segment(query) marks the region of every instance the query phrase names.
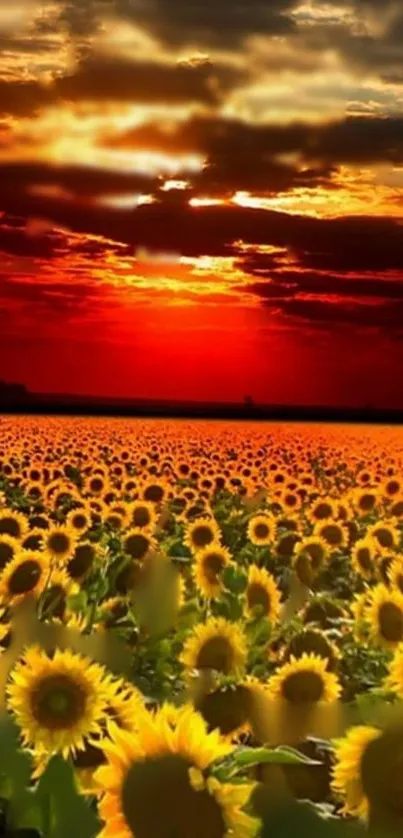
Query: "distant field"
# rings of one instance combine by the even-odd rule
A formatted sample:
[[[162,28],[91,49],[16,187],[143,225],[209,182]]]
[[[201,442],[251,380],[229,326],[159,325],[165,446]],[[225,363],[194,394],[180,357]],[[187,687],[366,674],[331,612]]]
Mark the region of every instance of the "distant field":
[[[403,829],[401,770],[398,765],[402,734],[397,718],[389,740],[392,711],[399,712],[403,690],[403,429],[387,427],[75,418],[0,417],[0,639],[5,707],[17,726],[24,753],[29,755],[33,782],[44,776],[51,756],[59,753],[70,764],[78,787],[100,818],[103,838],[252,836],[258,834],[260,818],[270,798],[285,794],[312,802],[320,815],[372,819]],[[185,821],[191,816],[195,825],[189,833]]]

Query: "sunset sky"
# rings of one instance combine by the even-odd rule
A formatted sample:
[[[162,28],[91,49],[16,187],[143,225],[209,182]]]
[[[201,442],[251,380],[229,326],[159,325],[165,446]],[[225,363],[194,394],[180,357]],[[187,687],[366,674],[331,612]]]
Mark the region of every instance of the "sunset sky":
[[[403,5],[399,0],[118,0],[2,0],[0,14],[0,379],[21,382],[36,391],[159,399],[238,401],[248,394],[260,402],[403,407]]]

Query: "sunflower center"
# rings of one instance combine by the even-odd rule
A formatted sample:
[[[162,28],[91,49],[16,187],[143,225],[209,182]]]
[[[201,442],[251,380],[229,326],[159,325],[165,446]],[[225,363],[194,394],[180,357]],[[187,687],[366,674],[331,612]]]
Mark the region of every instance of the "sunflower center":
[[[403,639],[403,614],[398,606],[391,602],[387,602],[382,604],[379,610],[379,625],[381,634],[387,641],[394,642],[398,642]]]
[[[148,759],[132,764],[128,771],[122,787],[121,800],[124,816],[131,832],[139,838],[189,838],[190,833],[194,838],[224,838],[227,829],[221,808],[215,799],[207,790],[195,791],[190,784],[189,773],[190,763],[181,756],[171,754]]]
[[[66,552],[69,548],[70,544],[69,539],[64,533],[55,533],[50,535],[48,541],[48,546],[51,551],[57,554],[62,554]]]
[[[41,576],[42,570],[40,564],[34,560],[28,560],[21,563],[14,571],[10,577],[8,584],[9,592],[14,595],[18,595],[30,592],[35,588]]]
[[[84,688],[68,675],[54,674],[41,678],[31,696],[31,703],[33,716],[40,725],[46,728],[55,730],[68,729],[74,726],[82,717],[86,709],[87,697]]]
[[[217,578],[223,569],[224,565],[224,561],[222,556],[216,553],[210,553],[204,560],[204,573],[209,583],[213,584],[217,582]]]
[[[196,547],[204,547],[209,545],[213,539],[213,534],[211,528],[206,525],[200,525],[193,530],[192,537],[193,542]]]
[[[270,531],[268,525],[263,522],[260,522],[255,525],[254,530],[255,537],[259,539],[265,539],[269,537]]]
[[[18,538],[20,535],[20,526],[17,520],[10,516],[11,517],[3,517],[0,521],[0,533],[9,535]]]
[[[332,509],[330,505],[324,502],[319,504],[318,504],[315,510],[315,516],[318,520],[322,520],[328,517],[332,514]]]
[[[324,689],[322,678],[318,673],[311,671],[298,671],[287,676],[284,681],[282,687],[282,693],[284,698],[288,701],[294,703],[308,703],[320,701],[323,695]]]
[[[90,482],[90,487],[92,492],[99,492],[103,490],[104,484],[101,478],[93,478]]]
[[[263,608],[264,614],[268,614],[270,611],[271,602],[269,593],[264,587],[257,582],[254,582],[247,586],[246,596],[249,609],[252,609],[257,606],[261,606]]]
[[[342,536],[342,532],[341,528],[335,525],[328,525],[322,528],[322,535],[328,543],[333,546],[337,546],[341,544],[343,539]]]
[[[68,564],[68,573],[73,579],[78,578],[86,573],[91,567],[94,559],[95,551],[91,544],[81,544],[76,547],[74,555]]]
[[[204,643],[199,652],[196,663],[196,668],[200,669],[209,668],[217,670],[227,674],[231,671],[233,662],[233,650],[231,644],[225,637],[217,636],[210,638]]]
[[[9,544],[0,542],[0,570],[2,570],[6,565],[13,557],[14,553],[13,547]]]
[[[301,657],[303,653],[312,653],[326,659],[333,659],[333,652],[331,647],[327,640],[323,635],[316,631],[312,631],[308,630],[308,631],[295,635],[289,643],[286,652],[286,659],[291,655],[297,657]]]
[[[207,723],[209,731],[211,731],[218,728],[223,735],[227,735],[238,729],[248,721],[252,702],[250,691],[244,685],[239,685],[232,689],[218,690],[208,694],[202,698],[196,707]]]
[[[388,529],[378,528],[374,533],[375,538],[378,540],[379,544],[383,547],[389,547],[389,548],[394,546],[394,542],[393,535]]]
[[[85,516],[85,515],[78,513],[73,517],[72,522],[74,527],[78,529],[82,529],[86,528],[87,524],[87,520]]]
[[[369,550],[367,547],[363,547],[358,550],[357,555],[357,561],[363,570],[367,571],[371,570],[372,566],[371,555]]]
[[[143,527],[147,526],[150,522],[150,514],[147,508],[143,507],[139,507],[134,510],[132,516],[133,526]]]
[[[144,536],[140,534],[135,534],[127,537],[124,544],[124,548],[125,552],[129,554],[133,558],[137,559],[141,559],[145,556],[148,551],[149,547],[149,543],[148,539]]]
[[[157,503],[161,502],[164,496],[164,490],[160,485],[155,484],[147,487],[144,493],[145,500]]]
[[[359,506],[361,510],[366,511],[370,511],[374,507],[376,499],[373,494],[369,493],[362,495],[359,502]]]
[[[363,789],[371,804],[382,808],[395,815],[403,817],[403,730],[398,727],[394,727],[383,732],[380,736],[369,743],[364,751],[361,761],[360,771]],[[378,770],[381,764],[382,770]]]

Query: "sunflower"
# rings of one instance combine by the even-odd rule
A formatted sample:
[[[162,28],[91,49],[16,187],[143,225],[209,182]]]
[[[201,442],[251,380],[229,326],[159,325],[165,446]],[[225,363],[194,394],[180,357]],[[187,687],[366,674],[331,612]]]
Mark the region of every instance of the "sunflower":
[[[243,680],[216,688],[195,698],[194,707],[202,716],[206,723],[209,731],[218,730],[222,736],[233,738],[249,731],[251,718],[254,708],[254,696],[257,691],[263,691],[260,681],[252,676],[248,676]]]
[[[94,473],[87,477],[84,483],[84,491],[89,495],[93,497],[98,497],[102,495],[109,490],[109,482],[105,474],[99,473]]]
[[[163,712],[145,715],[136,733],[128,734],[111,725],[110,737],[101,743],[109,763],[96,771],[94,779],[102,796],[99,805],[99,813],[105,824],[98,838],[169,838],[174,835],[178,838],[187,838],[191,828],[192,838],[222,838],[230,834],[243,838],[256,834],[258,823],[241,810],[249,799],[255,785],[250,783],[238,785],[222,784],[208,773],[212,762],[231,753],[232,748],[222,740],[217,732],[208,733],[203,718],[191,708],[184,707],[173,725],[168,724]]]
[[[347,613],[344,607],[333,600],[330,596],[322,595],[316,595],[309,601],[303,610],[302,616],[302,620],[305,625],[311,623],[318,623],[323,629],[332,628],[334,620],[340,620],[346,618]]]
[[[51,615],[56,618],[63,619],[67,610],[67,600],[69,596],[76,595],[79,591],[79,587],[72,579],[64,569],[55,568],[51,572],[45,589],[42,594],[41,603],[42,614],[47,616]]]
[[[84,507],[80,507],[70,511],[66,518],[66,525],[74,531],[80,534],[84,533],[87,530],[91,527],[91,516],[89,511]]]
[[[68,559],[72,557],[78,538],[78,533],[74,531],[72,527],[60,525],[61,526],[54,526],[44,532],[44,548],[48,554],[55,563],[65,563]]]
[[[274,578],[265,568],[261,568],[253,564],[249,566],[248,575],[248,584],[245,592],[246,604],[246,612],[248,616],[253,616],[257,607],[261,609],[264,616],[273,624],[278,621],[280,610],[281,595]]]
[[[326,521],[317,523],[314,529],[314,535],[319,536],[319,538],[323,539],[331,550],[338,550],[347,545],[347,535],[345,527],[337,520],[328,518]]]
[[[351,555],[352,560],[351,563],[354,571],[365,579],[370,579],[373,575],[375,569],[374,562],[377,552],[377,546],[375,540],[369,536],[358,540],[353,547]]]
[[[140,491],[142,499],[155,505],[160,505],[167,499],[170,489],[169,484],[164,480],[160,478],[148,480],[142,484]]]
[[[303,554],[309,557],[312,570],[315,574],[320,571],[328,559],[329,553],[329,545],[323,537],[316,535],[312,535],[302,539],[295,549],[295,556],[297,557]]]
[[[154,502],[144,500],[142,501],[136,501],[131,505],[130,514],[131,525],[135,528],[146,529],[153,529],[157,520],[157,514]]]
[[[263,546],[271,544],[275,540],[276,532],[276,523],[274,518],[268,515],[260,514],[252,517],[248,522],[247,533],[249,540],[256,546]]]
[[[400,557],[396,558],[390,563],[387,574],[392,589],[396,589],[403,593],[403,557],[399,556]]]
[[[388,510],[390,515],[394,518],[401,519],[403,516],[403,493],[396,498],[395,497],[391,505]]]
[[[192,570],[195,582],[198,589],[202,595],[209,599],[218,597],[223,590],[223,585],[221,577],[223,570],[231,564],[231,556],[228,550],[217,543],[213,543],[197,552],[195,562]]]
[[[370,527],[368,530],[368,535],[372,537],[379,545],[379,548],[390,550],[396,549],[399,542],[399,538],[400,534],[398,529],[392,524],[385,522],[378,522]]]
[[[13,559],[20,548],[20,544],[18,540],[14,537],[6,534],[0,534],[0,570],[4,569],[5,566]]]
[[[86,540],[75,545],[73,553],[66,566],[67,572],[72,579],[79,581],[83,579],[89,574],[92,569],[96,559],[99,553],[99,549],[96,544]]]
[[[379,490],[365,489],[358,488],[358,489],[354,491],[352,498],[353,504],[359,516],[363,517],[375,511],[376,509],[379,498]]]
[[[20,540],[28,532],[29,524],[28,520],[23,513],[7,508],[0,511],[0,535],[8,535]]]
[[[145,532],[140,528],[132,528],[126,532],[122,538],[122,546],[123,552],[130,556],[134,560],[141,561],[144,559],[153,547],[155,543],[151,536]]]
[[[403,642],[396,649],[392,660],[389,665],[389,672],[385,682],[385,687],[398,695],[400,699],[403,699]]]
[[[335,701],[340,696],[341,688],[337,676],[328,671],[326,658],[310,653],[304,653],[298,659],[291,655],[289,661],[280,667],[278,671],[270,678],[267,688],[267,695],[273,699],[280,699],[292,704],[300,704]]]
[[[381,583],[373,587],[369,595],[368,602],[364,612],[364,619],[368,622],[370,629],[370,633],[374,640],[380,645],[393,650],[399,643],[403,641],[403,594],[397,590],[391,590]]]
[[[332,498],[324,497],[320,497],[313,503],[307,513],[310,521],[314,524],[325,521],[329,519],[336,518],[337,514],[337,504]]]
[[[220,532],[218,525],[214,519],[199,517],[187,526],[185,539],[185,543],[189,548],[195,554],[199,551],[213,544],[221,543]]]
[[[336,645],[329,640],[325,633],[318,629],[312,628],[306,628],[294,635],[283,650],[281,654],[281,661],[284,663],[289,661],[291,657],[300,658],[304,653],[313,654],[322,658],[327,661],[327,670],[334,671],[340,658],[340,653]]]
[[[49,754],[60,752],[65,758],[78,748],[83,747],[85,737],[100,734],[110,690],[106,673],[103,667],[69,650],[64,651],[56,650],[52,658],[38,647],[32,646],[26,650],[23,657],[12,670],[7,688],[7,709],[13,712],[20,728],[25,746],[35,748],[36,752]]]
[[[44,541],[43,530],[39,528],[32,528],[28,533],[21,541],[21,549],[28,550],[42,550],[44,545]]]
[[[334,741],[335,755],[335,764],[333,768],[332,789],[335,795],[344,801],[342,812],[354,817],[365,818],[368,813],[368,802],[362,785],[361,774],[361,765],[363,756],[369,744],[380,736],[381,732],[378,728],[367,726],[352,726],[344,737]]]
[[[242,629],[238,624],[229,622],[223,618],[210,618],[206,623],[197,625],[185,643],[180,660],[185,667],[190,670],[199,669],[213,669],[228,675],[242,670],[246,662],[247,650],[246,641]]]
[[[0,575],[0,599],[4,599],[8,603],[16,604],[24,599],[33,595],[37,597],[43,590],[47,582],[49,575],[49,559],[42,553],[35,551],[27,551],[23,550],[16,554],[15,558],[6,565]]]
[[[105,710],[105,720],[101,723],[102,732],[100,736],[92,736],[85,739],[83,748],[78,749],[70,756],[80,788],[85,794],[93,794],[95,790],[93,777],[97,768],[106,763],[106,757],[101,745],[102,739],[108,735],[108,719],[114,723],[120,730],[132,732],[138,729],[139,721],[146,711],[143,697],[134,686],[120,679],[110,684],[110,693]]]

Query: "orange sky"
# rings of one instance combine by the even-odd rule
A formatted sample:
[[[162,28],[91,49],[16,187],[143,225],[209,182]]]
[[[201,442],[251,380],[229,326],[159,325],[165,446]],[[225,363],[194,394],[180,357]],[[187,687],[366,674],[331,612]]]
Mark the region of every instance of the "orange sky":
[[[17,0],[0,11],[0,378],[21,381],[34,390],[173,399],[240,400],[246,393],[263,402],[403,405],[403,397],[395,385],[403,364],[403,9],[397,0],[221,1],[140,0],[135,6],[128,0]]]

